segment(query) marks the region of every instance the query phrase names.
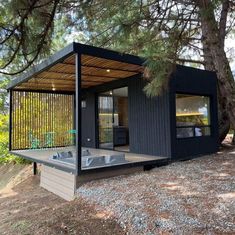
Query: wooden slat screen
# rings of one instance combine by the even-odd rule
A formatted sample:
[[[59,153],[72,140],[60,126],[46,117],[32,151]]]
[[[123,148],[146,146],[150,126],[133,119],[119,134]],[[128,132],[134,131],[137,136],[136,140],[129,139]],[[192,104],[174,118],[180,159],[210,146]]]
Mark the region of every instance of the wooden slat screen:
[[[69,146],[74,144],[75,131],[73,122],[74,112],[74,95],[67,94],[45,93],[32,92],[16,91],[12,91],[12,128],[11,133],[12,143],[11,150],[24,149],[33,149],[53,147]]]

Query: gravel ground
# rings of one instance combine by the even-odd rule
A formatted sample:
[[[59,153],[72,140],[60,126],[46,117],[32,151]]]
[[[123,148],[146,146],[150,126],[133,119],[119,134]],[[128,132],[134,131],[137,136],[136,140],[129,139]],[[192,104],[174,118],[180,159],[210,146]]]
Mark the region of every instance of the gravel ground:
[[[217,154],[210,155],[198,158],[193,160],[173,163],[167,166],[156,168],[148,172],[138,173],[128,176],[122,176],[90,182],[79,188],[77,193],[78,197],[86,200],[88,204],[95,205],[96,210],[100,212],[104,217],[115,219],[126,232],[126,234],[147,234],[145,235],[157,234],[235,234],[235,148],[228,147]]]

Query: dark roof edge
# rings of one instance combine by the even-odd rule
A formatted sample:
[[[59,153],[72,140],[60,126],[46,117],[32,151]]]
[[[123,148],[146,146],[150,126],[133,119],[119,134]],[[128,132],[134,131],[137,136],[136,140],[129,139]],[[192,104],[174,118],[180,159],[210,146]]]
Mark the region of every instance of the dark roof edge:
[[[69,56],[75,53],[77,53],[89,55],[107,59],[114,60],[122,62],[127,63],[138,65],[142,65],[147,61],[143,58],[136,56],[128,54],[118,52],[113,50],[87,45],[79,43],[73,42],[53,55],[46,59],[41,63],[33,67],[29,71],[24,73],[18,77],[12,80],[8,85],[6,89],[8,90],[12,89],[16,86],[20,85],[22,83],[27,81],[33,77],[35,75],[49,68]],[[209,71],[182,65],[177,64],[177,67],[180,68],[199,70],[209,73],[211,73],[215,74],[216,73],[212,72]]]
[[[212,74],[216,76],[216,72],[214,71],[210,71],[205,69],[192,67],[187,65],[176,64],[176,68],[181,69],[185,69],[193,71],[193,70],[196,71],[200,71],[206,73]]]
[[[145,59],[138,56],[133,55],[125,53],[123,53],[108,49],[104,48],[97,47],[95,46],[87,45],[79,43],[75,43],[75,51],[82,54],[89,55],[106,59],[114,60],[122,62],[127,63],[138,65],[143,65],[143,64],[145,61]]]
[[[11,81],[8,85],[6,89],[8,90],[12,89],[22,83],[27,81],[35,75],[52,66],[70,55],[74,53],[75,43],[72,43],[70,44],[61,50],[46,59],[41,63],[32,67],[29,71],[24,73]]]

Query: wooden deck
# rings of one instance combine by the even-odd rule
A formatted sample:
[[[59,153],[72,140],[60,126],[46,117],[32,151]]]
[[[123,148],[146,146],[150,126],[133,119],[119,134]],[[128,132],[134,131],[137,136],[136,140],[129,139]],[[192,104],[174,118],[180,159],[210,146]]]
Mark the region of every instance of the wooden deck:
[[[35,150],[25,150],[11,151],[11,153],[32,161],[37,162],[42,164],[40,178],[40,185],[44,188],[54,193],[68,201],[73,200],[76,190],[79,186],[88,181],[103,178],[107,178],[119,175],[130,174],[138,171],[142,171],[144,163],[159,160],[159,162],[163,161],[167,159],[166,157],[162,157],[152,156],[141,154],[136,154],[128,152],[125,152],[106,150],[101,149],[85,148],[82,149],[88,149],[92,156],[97,156],[116,155],[119,153],[125,154],[125,163],[117,164],[116,165],[124,165],[130,163],[136,163],[141,162],[138,166],[134,165],[130,168],[124,168],[120,167],[116,169],[110,168],[115,165],[112,164],[108,167],[107,165],[101,165],[94,167],[88,167],[81,169],[87,171],[83,174],[76,176],[75,173],[75,164],[59,162],[49,158],[58,152],[65,152],[70,151],[75,152],[75,147],[65,147],[63,148],[56,148]],[[102,166],[106,168],[105,170],[102,170]],[[96,170],[100,167],[100,171]]]
[[[65,163],[58,161],[57,161],[50,159],[52,156],[58,152],[63,152],[70,151],[75,152],[75,148],[76,147],[72,146],[71,147],[55,148],[45,149],[23,150],[19,150],[11,151],[11,153],[32,161],[37,162],[69,172],[74,173],[75,171],[75,165],[73,164]],[[130,163],[145,162],[159,160],[167,159],[167,157],[154,156],[141,154],[132,153],[128,152],[124,152],[108,150],[101,149],[87,148],[82,148],[84,149],[88,149],[92,155],[102,156],[103,155],[111,155],[120,153],[125,154],[125,156],[126,162],[121,164],[115,164],[118,165],[122,165]],[[99,166],[82,168],[85,170],[100,168],[104,167],[106,165],[103,165]],[[110,167],[114,165],[109,165]]]

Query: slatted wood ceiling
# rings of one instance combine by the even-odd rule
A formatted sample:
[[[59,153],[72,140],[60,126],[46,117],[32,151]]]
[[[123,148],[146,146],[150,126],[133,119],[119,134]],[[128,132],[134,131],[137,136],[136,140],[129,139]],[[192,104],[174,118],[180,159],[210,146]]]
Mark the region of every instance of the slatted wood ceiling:
[[[87,88],[105,83],[119,79],[126,78],[139,73],[143,73],[143,67],[138,65],[130,64],[112,60],[105,59],[87,55],[81,55],[82,67],[82,88]],[[23,83],[16,87],[16,89],[29,90],[43,90],[66,91],[75,91],[75,54],[63,60],[65,61],[58,63],[51,67],[47,70],[40,73],[36,75],[28,81]]]

